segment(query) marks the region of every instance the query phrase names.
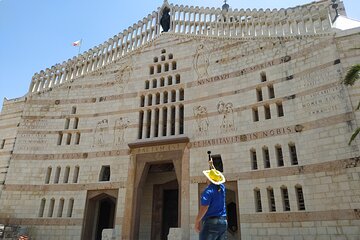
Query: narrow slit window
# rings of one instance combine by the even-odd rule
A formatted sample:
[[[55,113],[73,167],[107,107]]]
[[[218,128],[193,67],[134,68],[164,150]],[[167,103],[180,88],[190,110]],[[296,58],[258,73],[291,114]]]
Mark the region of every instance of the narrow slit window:
[[[270,168],[270,160],[269,151],[267,147],[265,147],[261,150],[263,150],[263,154],[264,168]]]
[[[66,145],[70,145],[72,136],[72,134],[70,133],[67,134]]]
[[[278,166],[280,167],[284,166],[284,162],[283,157],[282,147],[279,145],[278,144],[275,148],[277,161]]]
[[[43,217],[44,216],[44,212],[46,201],[46,200],[44,197],[41,201],[39,211],[38,217]]]
[[[261,196],[260,189],[255,189],[254,191],[255,207],[256,212],[262,212],[262,207]]]
[[[290,211],[290,204],[288,190],[286,187],[282,187],[281,190],[282,199],[283,203],[283,211]]]
[[[162,125],[163,129],[163,136],[167,136],[167,119],[168,121],[167,117],[168,113],[167,115],[167,108],[163,108],[163,127]]]
[[[63,181],[63,183],[68,183],[69,178],[70,168],[68,165],[65,169]]]
[[[78,183],[79,171],[79,166],[75,166],[73,176],[73,183]]]
[[[169,71],[169,64],[167,63],[165,63],[164,67],[164,71],[167,72]]]
[[[160,80],[160,86],[163,87],[165,86],[165,80],[166,79],[162,78]]]
[[[257,100],[258,102],[263,101],[262,90],[261,88],[257,89],[256,88],[256,92]]]
[[[171,102],[175,102],[176,100],[176,92],[177,91],[173,90],[171,92]]]
[[[77,108],[78,107],[74,106],[73,105],[71,113],[74,114],[76,114],[77,110]]]
[[[257,108],[253,108],[252,110],[253,114],[253,120],[254,122],[258,122],[259,120],[259,116],[258,109]]]
[[[267,191],[269,204],[269,208],[270,212],[274,212],[276,211],[276,207],[275,202],[274,192],[272,188],[268,188]]]
[[[180,82],[180,75],[178,73],[175,78],[176,80],[176,84],[179,84]]]
[[[54,182],[55,184],[59,183],[59,179],[61,170],[61,168],[59,165],[56,169],[54,178]]]
[[[305,205],[303,191],[302,187],[298,185],[298,186],[295,187],[296,194],[298,206],[298,210],[302,211],[305,210]]]
[[[152,88],[157,88],[157,81],[158,80],[154,79],[152,81]]]
[[[177,68],[177,64],[174,60],[172,63],[172,70],[176,70]]]
[[[139,114],[139,119],[138,134],[138,139],[142,139],[142,135],[143,123],[144,113],[142,110]]]
[[[172,107],[171,108],[171,135],[175,135],[175,112],[176,110],[174,106]]]
[[[156,93],[156,102],[155,100],[156,104],[156,105],[160,104],[160,93]]]
[[[164,92],[163,95],[164,93],[164,97],[163,101],[164,103],[168,103],[168,92]]]
[[[152,94],[149,94],[148,97],[148,106],[152,106]]]
[[[266,82],[267,81],[267,77],[265,72],[263,72],[260,74],[261,82]]]
[[[50,182],[51,175],[52,171],[52,167],[48,167],[47,170],[45,180],[45,184],[49,184]]]
[[[179,132],[180,134],[184,134],[184,106],[182,105],[180,105],[179,110]]]
[[[64,129],[69,129],[70,121],[70,119],[68,118],[66,118],[65,123]]]
[[[179,99],[181,101],[185,100],[184,99],[184,89],[180,89],[179,92],[179,96],[180,94]]]
[[[169,76],[168,79],[168,85],[172,85],[173,84],[172,77],[173,76]]]
[[[145,89],[149,89],[150,88],[150,84],[149,81],[145,81]]]
[[[250,150],[251,166],[252,170],[256,170],[258,169],[257,158],[256,151],[257,150],[253,149],[251,150]]]
[[[68,204],[67,217],[72,217],[74,203],[74,199],[72,198],[71,197]]]
[[[151,66],[150,69],[150,73],[149,71],[150,75],[152,75],[154,74],[154,66]]]
[[[273,85],[269,85],[268,88],[268,94],[270,99],[271,99],[275,98],[275,94]]]
[[[73,129],[78,129],[79,119],[80,118],[74,118]]]
[[[52,217],[53,215],[54,210],[55,200],[53,197],[50,201],[48,212],[48,217]]]
[[[4,138],[1,142],[0,147],[0,149],[4,149],[5,144],[5,140]]]
[[[161,64],[157,65],[157,73],[161,73],[161,65],[159,65]]]
[[[142,95],[140,99],[140,107],[144,107],[145,105],[145,96]]]
[[[266,105],[264,107],[265,118],[266,120],[271,119],[271,115],[270,106]]]
[[[291,164],[294,165],[298,165],[298,160],[297,153],[296,149],[295,144],[289,144],[289,148],[290,156]]]
[[[75,136],[75,145],[79,145],[81,136],[79,132],[77,132]]]
[[[151,128],[151,110],[148,110],[147,113],[147,120],[146,124],[147,122],[146,131],[146,138],[150,138]]]
[[[278,117],[283,117],[284,116],[284,112],[282,103],[278,103],[276,104],[277,108]]]
[[[62,197],[59,202],[58,210],[57,217],[60,218],[62,217],[64,205],[64,200]]]
[[[159,109],[156,108],[155,111],[155,121],[154,125],[155,123],[154,132],[154,137],[158,137],[159,129]]]

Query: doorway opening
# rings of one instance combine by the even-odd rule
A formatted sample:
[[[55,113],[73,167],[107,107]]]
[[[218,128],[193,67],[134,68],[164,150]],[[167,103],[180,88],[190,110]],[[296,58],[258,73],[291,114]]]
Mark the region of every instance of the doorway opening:
[[[116,194],[112,194],[110,195],[106,193],[101,193],[94,191],[95,192],[89,191],[85,211],[84,227],[83,230],[82,239],[91,240],[101,240],[102,236],[102,231],[105,229],[113,229],[115,226],[116,199],[117,191],[114,191]]]

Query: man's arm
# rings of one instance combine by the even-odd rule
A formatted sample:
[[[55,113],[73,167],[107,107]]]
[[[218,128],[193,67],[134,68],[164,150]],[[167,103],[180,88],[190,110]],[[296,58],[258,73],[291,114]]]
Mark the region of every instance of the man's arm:
[[[195,231],[199,233],[200,231],[200,222],[203,217],[206,213],[209,207],[210,206],[206,206],[200,205],[199,213],[198,214],[195,220]]]

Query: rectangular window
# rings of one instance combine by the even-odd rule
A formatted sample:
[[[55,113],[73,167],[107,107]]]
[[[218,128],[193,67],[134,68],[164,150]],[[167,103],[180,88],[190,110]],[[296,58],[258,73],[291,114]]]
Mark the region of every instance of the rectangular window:
[[[269,152],[268,148],[263,148],[263,156],[264,164],[264,168],[270,168],[270,161]]]
[[[275,98],[275,96],[274,87],[271,85],[268,86],[268,91],[269,99],[271,99]]]
[[[257,160],[256,152],[255,150],[251,150],[250,153],[251,160],[252,170],[256,170],[258,169]]]
[[[298,206],[298,210],[303,211],[301,210],[305,210],[305,206],[303,192],[302,187],[298,186],[296,188],[295,186],[297,200]]]
[[[79,145],[80,141],[80,133],[76,133],[75,138],[75,145]]]
[[[283,203],[283,210],[286,211],[290,211],[290,205],[288,192],[287,188],[281,188],[281,191]]]
[[[141,111],[139,114],[139,119],[138,134],[138,139],[142,139],[142,135],[143,125],[144,112]]]
[[[282,103],[278,103],[276,104],[277,108],[278,117],[283,117],[284,115],[283,107]]]
[[[260,191],[261,190],[258,189],[254,190],[255,204],[255,208],[256,212],[262,212],[262,208],[261,197]]]
[[[254,122],[258,122],[259,120],[259,115],[258,110],[254,108],[252,111],[253,111],[253,120]]]
[[[267,189],[268,197],[269,205],[269,209],[271,212],[275,212],[276,211],[276,207],[275,202],[274,192],[272,188],[268,188],[270,189]]]
[[[70,145],[71,141],[72,134],[70,133],[67,134],[66,145]]]
[[[62,143],[63,134],[61,132],[60,134],[59,132],[58,137],[57,145],[61,145]]]
[[[275,148],[276,152],[277,162],[279,167],[280,167],[284,166],[283,155],[281,146],[276,146]]]
[[[298,165],[298,161],[296,148],[295,145],[289,145],[290,158],[292,166],[293,165]]]
[[[263,101],[262,91],[261,87],[260,89],[256,89],[257,100],[258,102]]]
[[[266,120],[271,119],[271,115],[270,106],[267,105],[265,106],[264,107],[265,118]]]
[[[65,124],[64,129],[69,129],[70,121],[70,120],[68,117],[65,121]]]
[[[75,118],[74,121],[73,125],[73,129],[78,129],[79,119],[80,118]]]

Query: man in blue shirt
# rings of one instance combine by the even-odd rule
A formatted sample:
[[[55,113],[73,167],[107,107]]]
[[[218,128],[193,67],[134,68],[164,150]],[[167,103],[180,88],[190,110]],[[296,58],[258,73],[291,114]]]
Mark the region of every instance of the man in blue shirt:
[[[202,171],[207,178],[208,185],[205,189],[201,195],[201,202],[199,212],[196,218],[195,223],[195,230],[200,233],[198,238],[201,240],[222,240],[226,239],[227,222],[226,217],[226,207],[225,196],[226,190],[224,185],[225,179],[222,173],[214,168],[212,161],[209,161],[210,166],[210,170]]]

